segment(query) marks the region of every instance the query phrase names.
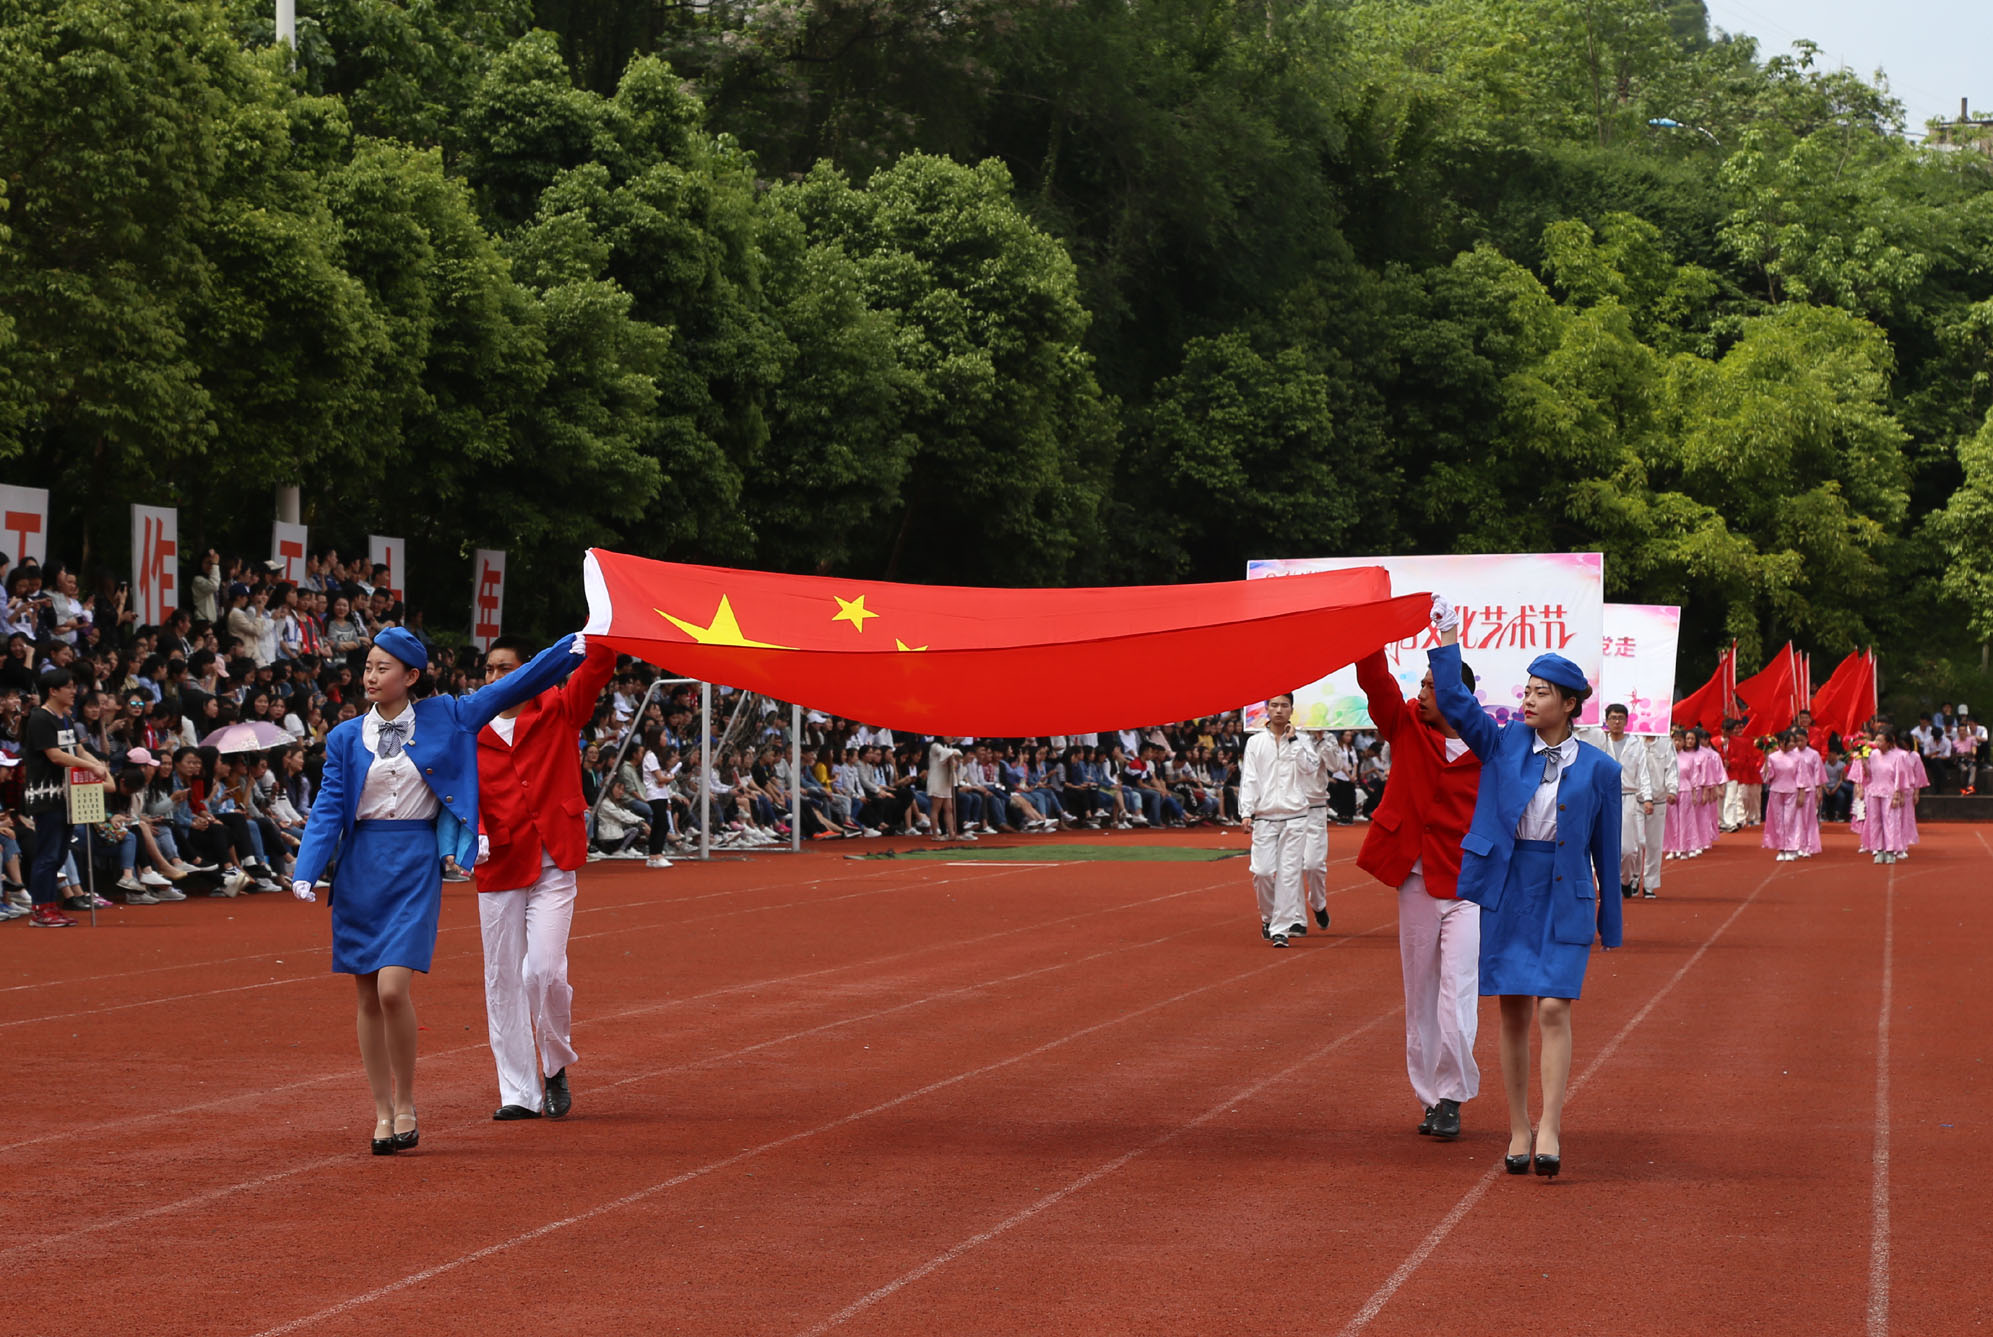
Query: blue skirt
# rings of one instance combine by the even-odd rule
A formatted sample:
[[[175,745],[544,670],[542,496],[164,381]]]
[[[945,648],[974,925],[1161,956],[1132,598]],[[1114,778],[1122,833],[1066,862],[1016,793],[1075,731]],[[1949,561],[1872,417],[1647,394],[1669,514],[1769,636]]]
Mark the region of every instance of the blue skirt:
[[[1553,935],[1554,841],[1517,840],[1510,860],[1499,911],[1482,910],[1479,992],[1481,996],[1516,995],[1572,999],[1580,997],[1591,945],[1558,942]]]
[[[333,935],[332,968],[334,973],[367,974],[390,965],[428,972],[437,936],[441,902],[441,871],[435,820],[368,820],[355,822],[352,838],[341,851],[330,900]]]

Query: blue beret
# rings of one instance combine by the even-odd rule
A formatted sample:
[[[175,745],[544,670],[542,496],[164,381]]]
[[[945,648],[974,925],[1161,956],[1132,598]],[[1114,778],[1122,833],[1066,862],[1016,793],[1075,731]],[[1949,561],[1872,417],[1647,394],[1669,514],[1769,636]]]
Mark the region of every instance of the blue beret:
[[[1545,653],[1535,658],[1528,667],[1528,674],[1575,693],[1588,691],[1590,686],[1583,673],[1575,663],[1561,655],[1553,653]]]
[[[429,661],[428,652],[420,640],[405,628],[391,627],[384,630],[374,638],[374,645],[408,666],[419,670],[427,668]]]

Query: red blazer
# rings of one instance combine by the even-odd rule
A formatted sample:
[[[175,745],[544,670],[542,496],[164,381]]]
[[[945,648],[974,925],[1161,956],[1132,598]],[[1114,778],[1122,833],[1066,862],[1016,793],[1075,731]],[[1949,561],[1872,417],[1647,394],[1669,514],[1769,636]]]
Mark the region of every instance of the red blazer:
[[[1731,781],[1746,785],[1762,784],[1763,756],[1750,736],[1748,729],[1740,728],[1735,734],[1726,739],[1723,748],[1727,778]]]
[[[1461,844],[1474,814],[1481,773],[1481,761],[1471,750],[1448,762],[1445,734],[1422,720],[1417,700],[1402,701],[1382,650],[1357,662],[1357,675],[1379,736],[1391,744],[1392,765],[1383,800],[1374,812],[1356,863],[1359,867],[1393,888],[1401,886],[1418,860],[1423,859],[1423,875],[1428,893],[1437,899],[1455,899],[1462,860]]]
[[[514,721],[513,743],[509,747],[489,723],[477,737],[480,827],[490,843],[490,858],[473,871],[479,892],[499,892],[531,886],[541,876],[543,848],[563,870],[579,869],[586,861],[585,800],[581,786],[578,739],[615,667],[615,651],[591,643],[581,666],[562,684],[529,701]]]

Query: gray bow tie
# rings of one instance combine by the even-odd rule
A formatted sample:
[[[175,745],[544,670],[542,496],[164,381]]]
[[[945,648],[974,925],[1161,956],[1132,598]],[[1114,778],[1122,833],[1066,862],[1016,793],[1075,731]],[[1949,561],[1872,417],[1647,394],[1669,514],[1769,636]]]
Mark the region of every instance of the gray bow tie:
[[[404,720],[383,721],[380,726],[377,751],[380,759],[390,759],[400,754],[403,750],[405,738],[408,732],[408,722]]]

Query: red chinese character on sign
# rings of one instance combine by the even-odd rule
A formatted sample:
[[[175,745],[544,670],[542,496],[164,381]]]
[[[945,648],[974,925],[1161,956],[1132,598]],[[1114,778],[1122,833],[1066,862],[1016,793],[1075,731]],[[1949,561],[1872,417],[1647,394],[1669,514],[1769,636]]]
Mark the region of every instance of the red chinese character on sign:
[[[1632,637],[1620,637],[1615,642],[1615,652],[1619,657],[1637,658],[1636,639]]]
[[[1567,614],[1564,605],[1543,606],[1539,613],[1544,648],[1562,651],[1573,639],[1566,622]]]
[[[278,557],[284,564],[286,581],[296,579],[294,563],[301,562],[304,555],[304,546],[301,541],[283,540],[278,544]]]
[[[1537,629],[1532,619],[1535,609],[1533,605],[1521,605],[1514,620],[1507,624],[1505,643],[1507,648],[1518,649],[1526,648],[1535,649],[1537,642]]]
[[[9,510],[4,514],[4,528],[9,538],[13,556],[17,561],[26,560],[30,535],[38,535],[42,528],[42,518],[37,512],[21,512]]]
[[[487,641],[500,635],[499,605],[503,574],[487,561],[481,563],[475,603],[477,615],[474,636]]]
[[[177,543],[165,537],[165,525],[148,515],[143,522],[141,562],[139,573],[139,605],[143,620],[149,623],[163,622],[165,613],[175,606],[173,596],[176,583],[176,563],[172,560],[177,554]]]
[[[1463,623],[1462,642],[1467,642],[1466,627],[1478,620],[1485,630],[1480,640],[1473,643],[1476,649],[1487,649],[1499,641],[1507,621],[1507,609],[1503,606],[1486,606],[1477,611],[1470,610]]]

